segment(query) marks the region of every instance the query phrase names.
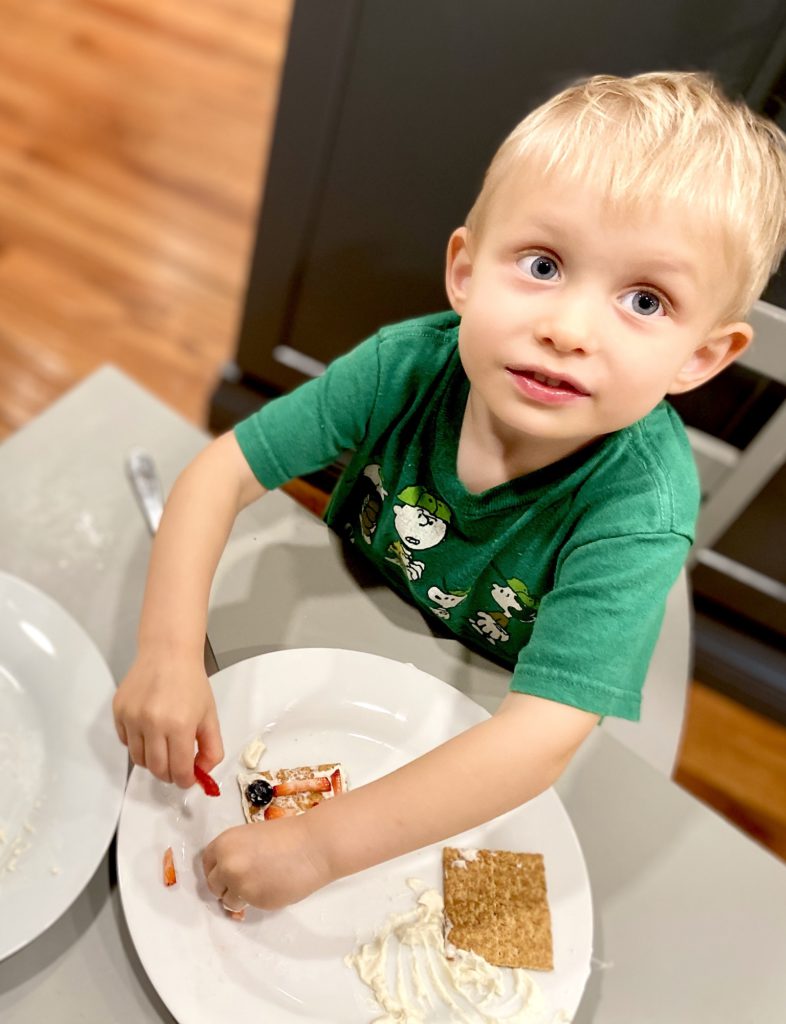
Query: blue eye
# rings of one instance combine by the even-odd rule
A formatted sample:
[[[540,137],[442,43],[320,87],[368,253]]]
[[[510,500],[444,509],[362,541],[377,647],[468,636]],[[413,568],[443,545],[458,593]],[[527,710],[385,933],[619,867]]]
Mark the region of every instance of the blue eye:
[[[517,266],[524,272],[530,274],[535,280],[551,280],[559,277],[559,270],[556,261],[547,255],[541,254],[526,255],[517,260]]]
[[[659,297],[652,292],[643,290],[634,290],[623,296],[623,304],[632,311],[642,316],[661,316],[665,315],[665,311],[663,303]]]

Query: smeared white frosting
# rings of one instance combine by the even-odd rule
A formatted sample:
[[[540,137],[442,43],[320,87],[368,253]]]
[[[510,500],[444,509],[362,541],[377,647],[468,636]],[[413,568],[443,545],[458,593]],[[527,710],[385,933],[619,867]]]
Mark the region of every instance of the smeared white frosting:
[[[370,988],[383,1013],[373,1019],[373,1024],[427,1024],[446,1019],[446,1009],[452,1024],[488,1024],[501,1021],[507,1024],[543,1024],[545,1005],[540,989],[525,970],[494,967],[474,953],[450,947],[447,951],[454,959],[447,959],[443,928],[443,900],[439,893],[416,879],[408,879],[407,884],[418,896],[414,910],[390,915],[372,941],[358,946],[355,951],[345,957],[345,965],[354,967],[362,981]],[[473,859],[471,855],[474,851],[461,851],[465,859]]]
[[[246,746],[241,755],[241,761],[247,768],[252,770],[256,769],[263,754],[266,749],[266,745],[260,737],[256,737]]]

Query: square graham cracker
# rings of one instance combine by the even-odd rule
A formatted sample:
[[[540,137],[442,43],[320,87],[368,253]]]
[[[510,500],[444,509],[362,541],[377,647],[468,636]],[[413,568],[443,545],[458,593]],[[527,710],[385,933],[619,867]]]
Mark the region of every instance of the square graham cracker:
[[[548,903],[544,862],[541,854],[489,850],[467,851],[446,847],[443,851],[443,874],[446,942],[456,947],[474,952],[491,964],[499,966],[543,970],[553,970],[553,953],[550,912]]]

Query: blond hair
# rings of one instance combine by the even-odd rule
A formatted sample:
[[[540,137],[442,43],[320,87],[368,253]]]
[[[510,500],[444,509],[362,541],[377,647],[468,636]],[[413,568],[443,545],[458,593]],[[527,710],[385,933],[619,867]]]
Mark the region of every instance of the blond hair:
[[[630,77],[596,76],[573,85],[530,113],[503,142],[488,168],[481,191],[466,220],[470,231],[480,235],[490,206],[501,182],[515,166],[547,173],[555,171],[573,181],[592,182],[612,204],[625,207],[651,204],[656,217],[658,204],[676,202],[719,233],[733,277],[728,283],[726,316],[733,320],[746,314],[777,268],[786,246],[786,136],[775,124],[750,110],[743,102],[728,99],[708,74],[682,72],[657,72]]]

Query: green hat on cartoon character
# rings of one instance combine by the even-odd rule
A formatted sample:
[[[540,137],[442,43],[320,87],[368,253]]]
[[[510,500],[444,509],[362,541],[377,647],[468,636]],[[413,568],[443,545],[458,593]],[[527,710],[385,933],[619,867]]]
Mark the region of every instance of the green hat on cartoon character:
[[[447,524],[451,523],[451,512],[447,505],[439,499],[435,497],[423,487],[418,485],[413,485],[407,487],[398,494],[397,498],[409,506],[422,508]]]
[[[538,602],[531,596],[525,583],[517,578],[513,578],[506,581],[511,588],[522,605],[531,608],[535,608]]]

